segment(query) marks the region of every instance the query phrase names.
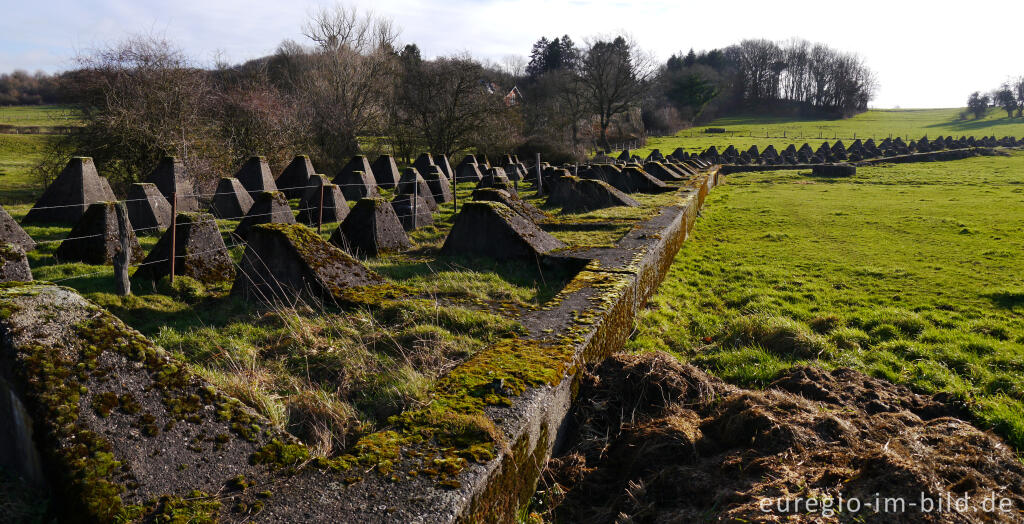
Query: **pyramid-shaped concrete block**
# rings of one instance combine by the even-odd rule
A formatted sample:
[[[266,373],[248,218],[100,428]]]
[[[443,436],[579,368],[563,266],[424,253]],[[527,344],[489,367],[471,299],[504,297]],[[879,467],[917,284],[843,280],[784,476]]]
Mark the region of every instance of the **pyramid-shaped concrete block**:
[[[353,255],[361,258],[378,256],[382,253],[408,249],[411,245],[403,227],[392,206],[381,198],[362,199],[351,209],[350,213],[330,237],[330,242]]]
[[[239,267],[239,272],[232,289],[231,294],[268,302],[280,302],[292,304],[296,296],[310,296],[320,299],[340,299],[343,291],[363,286],[380,285],[386,283],[384,278],[371,271],[336,246],[323,240],[316,232],[303,225],[264,224],[253,227]]]
[[[268,163],[265,157],[261,156],[256,156],[248,159],[236,173],[235,176],[242,184],[246,191],[252,194],[264,191],[276,191],[276,185]]]
[[[185,212],[199,211],[199,204],[192,178],[188,176],[183,162],[175,157],[164,157],[146,179],[146,182],[154,184],[166,200],[170,202],[172,198],[177,198],[177,210]]]
[[[443,154],[436,154],[432,154],[435,164],[449,180],[454,176],[454,171],[452,166],[447,155]]]
[[[178,213],[176,221],[176,231],[173,235],[169,228],[162,236],[133,275],[134,279],[156,282],[170,274],[170,267],[172,236],[174,241],[174,269],[176,275],[187,276],[206,284],[210,284],[231,280],[235,275],[234,265],[219,229],[214,216],[207,213]]]
[[[604,208],[621,206],[636,207],[640,206],[639,202],[603,181],[586,179],[566,175],[555,179],[558,181],[551,184],[547,204],[551,206],[561,207],[563,213],[581,213]]]
[[[423,173],[423,177],[427,183],[431,191],[431,195],[438,204],[449,202],[453,199],[453,195],[451,185],[451,181],[445,175],[439,167],[435,165],[430,167],[426,173]]]
[[[435,166],[436,164],[434,160],[433,155],[429,153],[421,153],[416,159],[413,163],[412,167],[416,168],[421,174],[425,174],[431,166]]]
[[[333,183],[340,186],[346,199],[353,201],[363,198],[372,198],[379,195],[371,167],[366,157],[362,155],[356,155],[347,163],[333,179]]]
[[[531,204],[523,200],[515,194],[505,190],[490,188],[473,190],[472,197],[474,201],[483,201],[498,202],[505,205],[522,216],[536,223],[546,220],[551,218],[551,217]]]
[[[400,178],[401,174],[392,155],[382,154],[373,163],[371,167],[375,181],[379,187],[387,189],[394,189]]]
[[[258,224],[271,223],[296,224],[295,217],[284,194],[278,191],[265,191],[256,194],[251,208],[235,229],[232,235],[246,240],[249,229]]]
[[[519,168],[516,164],[508,164],[503,167],[506,177],[511,181],[522,181],[522,175]]]
[[[136,232],[148,234],[155,234],[161,229],[169,227],[171,220],[171,205],[163,196],[154,183],[137,183],[131,185],[128,191],[125,204],[127,209],[129,218]]]
[[[312,225],[341,222],[349,214],[349,206],[339,186],[329,183],[322,186],[322,190],[318,190],[309,195],[300,202],[300,209],[298,220],[302,224]]]
[[[682,180],[682,177],[665,165],[657,161],[645,162],[643,169],[649,174],[662,181],[675,181]]]
[[[253,198],[237,178],[222,178],[219,182],[209,212],[220,219],[236,219],[246,216],[253,204]]]
[[[434,199],[430,186],[416,168],[409,167],[405,170],[397,187],[396,193],[400,195],[406,194],[410,195],[415,194],[425,200],[432,211],[436,211],[438,207],[438,203]]]
[[[411,231],[434,223],[433,216],[427,200],[422,197],[416,197],[416,202],[414,207],[414,197],[410,194],[400,194],[395,196],[391,202],[391,205],[394,211],[405,231]]]
[[[120,251],[121,242],[115,202],[99,202],[90,205],[81,218],[55,252],[54,257],[61,262],[80,262],[96,265],[112,264],[115,254]],[[128,241],[131,252],[130,263],[141,262],[144,254],[129,222],[127,229]]]
[[[298,155],[287,165],[275,182],[277,189],[283,192],[289,199],[298,198],[302,198],[307,190],[310,183],[310,177],[316,174],[308,155]]]
[[[475,256],[492,258],[497,260],[514,259],[535,259],[554,250],[564,248],[565,244],[539,228],[535,223],[517,213],[504,204],[488,201],[475,201],[466,203],[456,217],[455,222],[440,252],[447,256]]]
[[[465,160],[456,167],[456,177],[458,182],[466,182],[479,183],[483,176],[477,163],[473,162],[466,162]],[[471,156],[467,156],[467,159],[472,158]]]
[[[483,175],[476,187],[478,189],[490,188],[512,190],[513,185],[506,174],[504,168],[489,168]]]
[[[74,157],[46,190],[35,205],[23,219],[23,223],[77,223],[90,205],[99,202],[117,200],[107,181],[98,174],[91,157]]]
[[[33,280],[31,271],[25,251],[18,245],[7,243],[0,241],[0,283],[9,282],[25,282]]]
[[[331,183],[325,175],[321,174],[314,174],[309,178],[308,185],[301,198],[304,200],[318,198],[322,186],[325,186]]]
[[[37,247],[35,242],[8,213],[1,205],[0,207],[0,244],[12,244],[19,247],[26,252],[34,250]]]
[[[652,176],[637,166],[625,166],[622,171],[621,176],[613,178],[608,182],[624,192],[631,193],[639,192],[644,193],[657,193],[673,191],[673,187],[667,185],[663,182]]]

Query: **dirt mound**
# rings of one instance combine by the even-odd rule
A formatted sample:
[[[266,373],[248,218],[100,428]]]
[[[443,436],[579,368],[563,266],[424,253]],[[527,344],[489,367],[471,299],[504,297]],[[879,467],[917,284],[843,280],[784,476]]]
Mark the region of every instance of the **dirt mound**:
[[[807,367],[790,369],[764,391],[738,389],[661,353],[614,356],[601,364],[583,379],[574,420],[578,428],[563,454],[549,462],[540,488],[557,520],[574,521],[686,522],[716,520],[731,522],[819,522],[823,521],[908,522],[1018,522],[1024,515],[1024,467],[1004,441],[955,417],[964,415],[960,408],[849,369],[829,372]]]

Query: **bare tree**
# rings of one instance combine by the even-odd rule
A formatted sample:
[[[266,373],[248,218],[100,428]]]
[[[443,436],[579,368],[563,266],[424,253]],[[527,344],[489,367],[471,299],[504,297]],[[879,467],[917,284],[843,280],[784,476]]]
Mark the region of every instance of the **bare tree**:
[[[501,62],[501,69],[508,75],[514,78],[522,78],[526,71],[527,62],[526,58],[520,55],[506,55]]]
[[[198,158],[212,154],[217,145],[211,142],[213,124],[209,111],[212,93],[208,74],[192,64],[182,51],[161,36],[132,36],[118,44],[77,58],[80,68],[68,74],[65,88],[69,99],[80,107],[84,124],[65,138],[65,144],[54,144],[54,149],[92,157],[118,187],[134,182],[149,172],[163,155],[176,155],[188,165]]]
[[[397,56],[393,48],[399,35],[391,20],[366,12],[361,14],[355,9],[339,4],[313,12],[302,33],[316,45],[312,51],[293,45],[279,49],[283,62],[302,65],[290,75],[289,82],[297,100],[302,104],[305,118],[311,130],[311,143],[316,153],[317,164],[329,169],[340,168],[346,157],[359,151],[358,136],[381,129],[386,118],[387,107],[393,97],[393,78],[398,72]]]
[[[652,72],[650,57],[638,51],[633,43],[622,36],[618,36],[611,40],[599,39],[589,42],[584,50],[579,70],[580,83],[591,110],[598,116],[600,127],[600,142],[603,147],[609,147],[607,136],[607,129],[616,115],[625,113],[632,107],[638,106],[642,99],[645,83]]]
[[[396,116],[400,135],[411,132],[426,148],[437,153],[450,154],[471,148],[484,149],[499,148],[518,134],[514,122],[514,110],[505,103],[503,90],[486,79],[481,65],[468,57],[444,57],[425,62],[416,55],[403,63],[404,71],[400,81],[396,99]]]

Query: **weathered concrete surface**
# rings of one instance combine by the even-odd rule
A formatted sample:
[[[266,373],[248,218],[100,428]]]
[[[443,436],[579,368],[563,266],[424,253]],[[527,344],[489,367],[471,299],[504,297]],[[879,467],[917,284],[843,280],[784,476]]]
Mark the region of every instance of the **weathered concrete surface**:
[[[474,201],[489,201],[502,203],[510,208],[518,214],[535,223],[539,223],[551,218],[550,216],[528,202],[523,200],[517,195],[511,192],[505,190],[489,188],[474,190],[471,196]]]
[[[0,244],[9,243],[18,246],[27,252],[36,249],[36,243],[7,212],[1,205],[0,208]]]
[[[266,158],[261,156],[255,156],[248,159],[234,175],[242,184],[249,193],[257,193],[263,191],[277,191],[276,185]]]
[[[458,255],[483,256],[498,260],[511,259],[539,260],[539,258],[555,250],[564,248],[565,244],[539,228],[531,219],[518,213],[506,205],[498,201],[470,201],[463,205],[441,250],[441,254],[449,256]]]
[[[227,490],[231,478],[241,474],[255,483],[268,481],[261,467],[250,465],[250,456],[268,439],[281,436],[265,429],[258,417],[190,373],[139,334],[71,290],[47,283],[0,287],[0,394],[0,413],[12,415],[0,425],[0,462],[39,484],[47,484],[59,504],[50,505],[58,522],[111,522],[150,518],[168,504],[162,497],[189,497],[192,490],[202,491],[204,497]],[[216,503],[212,517],[230,518],[226,504]]]
[[[391,205],[381,198],[365,198],[358,201],[330,238],[330,242],[357,257],[375,257],[384,252],[395,252],[408,249],[411,244],[400,221]]]
[[[194,182],[187,174],[186,169],[183,162],[175,157],[164,157],[147,178],[146,182],[155,184],[168,203],[176,193],[177,197],[177,210],[184,212],[198,211],[199,207],[198,198],[195,194]]]
[[[276,186],[280,191],[284,192],[289,199],[296,198],[302,198],[306,192],[310,183],[310,178],[316,174],[315,170],[308,155],[297,155],[285,168],[281,173],[275,182]]]
[[[371,166],[372,172],[378,186],[387,189],[394,189],[400,178],[400,172],[392,155],[382,154],[375,160]]]
[[[25,252],[20,246],[13,244],[0,242],[0,283],[5,282],[30,281],[33,279],[27,257]]]
[[[171,221],[171,205],[163,196],[155,184],[151,183],[137,183],[130,186],[125,204],[128,212],[128,216],[133,228],[137,231],[143,231],[148,234],[156,233],[158,229],[163,229],[169,226]]]
[[[304,296],[320,300],[333,298],[344,289],[359,286],[384,284],[384,279],[368,269],[339,248],[324,240],[311,229],[299,224],[262,224],[251,228],[247,243],[231,293],[237,295],[266,302],[294,303],[295,297]]]
[[[97,202],[90,206],[54,253],[55,258],[63,262],[83,262],[97,265],[112,264],[114,256],[120,250],[121,239],[115,207],[117,204],[110,202]],[[144,255],[129,221],[127,230],[128,242],[131,250],[130,263],[141,261]]]
[[[236,219],[245,216],[253,205],[253,199],[239,180],[235,178],[221,178],[216,189],[209,212],[221,219]]]
[[[340,187],[346,199],[350,201],[354,201],[364,198],[372,198],[379,195],[375,177],[368,159],[363,155],[355,155],[339,172],[332,181]]]
[[[256,194],[251,208],[235,229],[232,235],[245,240],[250,229],[255,225],[267,223],[274,223],[293,224],[297,222],[284,193],[277,191],[264,191]]]
[[[174,235],[169,228],[161,237],[140,265],[133,276],[137,280],[155,282],[170,274],[171,244],[173,236],[175,259],[175,274],[191,277],[205,284],[211,284],[232,279],[235,274],[233,262],[213,216],[205,213],[178,213]]]
[[[107,180],[99,175],[91,157],[75,157],[70,159],[66,167],[50,185],[25,217],[22,223],[42,223],[53,222],[74,223],[78,221],[90,205],[96,202],[117,200]]]

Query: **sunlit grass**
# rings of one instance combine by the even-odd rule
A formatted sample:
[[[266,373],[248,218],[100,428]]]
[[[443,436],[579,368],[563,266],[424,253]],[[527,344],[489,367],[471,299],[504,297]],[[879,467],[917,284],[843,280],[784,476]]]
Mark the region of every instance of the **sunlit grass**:
[[[728,175],[726,184],[710,194],[692,238],[684,246],[629,345],[632,350],[667,350],[742,385],[765,386],[785,367],[812,362],[828,367],[849,366],[927,393],[945,392],[966,403],[980,422],[999,431],[1019,446],[1024,445],[1024,278],[1021,271],[1024,249],[1024,153],[1006,157],[987,157],[951,162],[860,168],[855,178],[827,182],[793,173]]]

